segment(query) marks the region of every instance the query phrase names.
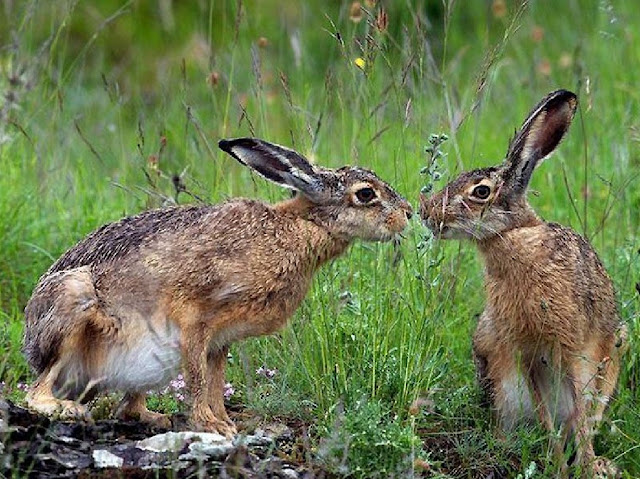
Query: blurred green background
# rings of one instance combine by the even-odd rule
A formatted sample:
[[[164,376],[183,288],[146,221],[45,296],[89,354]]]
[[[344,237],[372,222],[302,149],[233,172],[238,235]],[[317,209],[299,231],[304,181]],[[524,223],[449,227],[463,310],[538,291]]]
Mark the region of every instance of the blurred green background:
[[[638,320],[640,170],[639,139],[640,14],[634,2],[594,0],[542,1],[275,1],[5,1],[0,6],[0,341],[6,354],[0,361],[0,378],[9,394],[20,399],[18,384],[33,379],[20,353],[23,308],[38,278],[61,253],[99,225],[148,208],[195,201],[216,202],[238,195],[277,201],[288,193],[254,176],[216,148],[219,138],[254,135],[292,147],[322,165],[360,164],[376,171],[416,205],[420,189],[439,189],[463,169],[501,162],[510,137],[534,104],[549,91],[562,87],[578,92],[581,107],[568,136],[555,155],[535,172],[530,201],[544,218],[572,226],[592,240],[615,282],[623,319],[630,325],[632,346],[621,376],[619,391],[596,443],[598,453],[615,460],[631,478],[640,475],[640,420],[635,386],[639,377],[636,333]],[[515,477],[534,464],[539,478],[554,475],[546,454],[545,433],[529,427],[506,442],[495,439],[490,415],[482,408],[470,358],[470,335],[483,303],[482,268],[472,244],[434,242],[416,219],[402,246],[360,244],[319,274],[313,289],[289,327],[277,336],[248,341],[235,347],[228,374],[237,391],[231,401],[263,417],[301,417],[311,425],[318,459],[329,469],[355,476],[421,474],[448,477]],[[447,134],[435,167],[425,171],[430,134]],[[279,370],[272,380],[256,377],[253,371],[263,365]]]

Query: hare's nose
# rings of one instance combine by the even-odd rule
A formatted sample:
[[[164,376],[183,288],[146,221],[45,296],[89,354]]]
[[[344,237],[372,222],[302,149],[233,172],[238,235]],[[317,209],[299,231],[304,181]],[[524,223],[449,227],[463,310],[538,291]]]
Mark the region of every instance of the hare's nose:
[[[407,201],[403,199],[403,201],[401,205],[401,207],[405,212],[405,213],[407,220],[411,219],[413,215],[413,209],[410,203]]]

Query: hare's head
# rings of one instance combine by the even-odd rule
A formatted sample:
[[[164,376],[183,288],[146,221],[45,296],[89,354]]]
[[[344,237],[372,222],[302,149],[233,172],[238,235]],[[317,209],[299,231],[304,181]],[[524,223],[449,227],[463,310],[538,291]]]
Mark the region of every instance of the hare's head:
[[[362,168],[346,166],[336,170],[312,165],[302,155],[285,147],[254,138],[240,138],[231,140],[223,140],[219,142],[219,147],[244,165],[251,168],[269,180],[298,192],[301,201],[305,202],[304,215],[309,219],[339,237],[349,240],[357,238],[372,241],[385,241],[402,232],[407,225],[412,213],[410,204],[373,172]]]
[[[420,201],[420,215],[425,224],[438,236],[445,239],[458,238],[469,238],[481,241],[511,229],[527,225],[535,216],[526,199],[527,187],[534,169],[554,151],[568,129],[577,107],[577,98],[575,94],[565,90],[558,90],[547,95],[531,112],[510,143],[505,161],[501,165],[462,173],[442,190],[429,198],[421,194]]]

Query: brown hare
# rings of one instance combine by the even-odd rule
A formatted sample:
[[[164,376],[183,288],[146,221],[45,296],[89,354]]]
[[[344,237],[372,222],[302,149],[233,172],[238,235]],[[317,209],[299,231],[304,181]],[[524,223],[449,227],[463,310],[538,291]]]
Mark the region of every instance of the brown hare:
[[[316,269],[344,252],[354,240],[388,241],[404,230],[413,211],[409,203],[372,172],[355,166],[331,169],[314,166],[295,151],[257,139],[245,138],[219,142],[219,147],[246,166],[274,182],[297,191],[297,196],[273,205],[250,199],[236,199],[214,206],[185,206],[149,211],[100,227],[62,255],[41,278],[25,310],[26,322],[23,349],[30,365],[40,375],[26,396],[28,405],[40,413],[89,418],[84,402],[98,391],[120,390],[125,393],[117,415],[169,427],[168,417],[146,409],[145,392],[168,382],[182,362],[185,377],[192,396],[191,427],[230,436],[237,432],[224,407],[223,396],[225,364],[230,343],[248,337],[270,334],[283,327],[305,297]]]
[[[592,434],[616,385],[622,354],[625,348],[626,329],[619,319],[612,283],[598,257],[586,240],[571,229],[541,220],[527,202],[527,187],[534,169],[554,151],[568,129],[577,107],[577,96],[569,91],[559,90],[549,94],[534,108],[510,143],[505,160],[501,165],[465,172],[432,197],[420,197],[420,214],[425,224],[441,239],[468,238],[477,245],[485,264],[486,307],[479,318],[473,338],[473,354],[480,383],[489,394],[503,428],[509,429],[522,419],[538,417],[550,432],[560,425],[564,438],[555,445],[555,456],[561,460],[569,436],[575,440],[575,461],[591,472],[595,468]]]

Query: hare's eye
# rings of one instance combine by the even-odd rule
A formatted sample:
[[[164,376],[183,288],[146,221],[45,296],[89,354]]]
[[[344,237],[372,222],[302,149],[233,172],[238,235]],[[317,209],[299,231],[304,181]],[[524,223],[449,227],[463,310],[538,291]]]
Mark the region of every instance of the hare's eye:
[[[473,196],[479,199],[483,200],[488,198],[491,192],[491,190],[489,186],[482,184],[475,187],[472,193]]]
[[[376,196],[376,195],[375,191],[371,188],[370,187],[366,187],[358,190],[355,194],[359,202],[364,203],[368,203],[373,200]]]

